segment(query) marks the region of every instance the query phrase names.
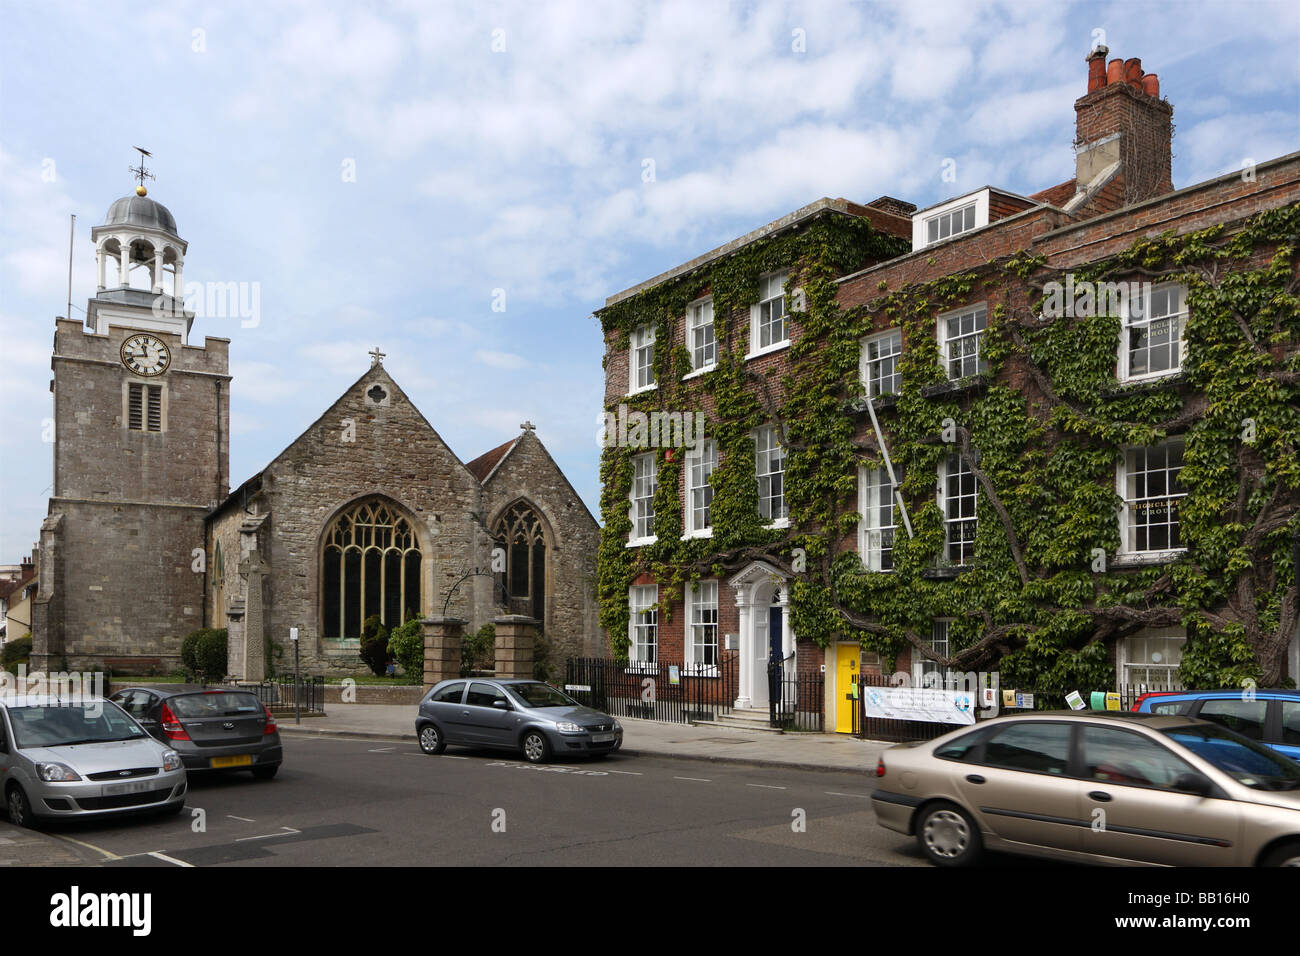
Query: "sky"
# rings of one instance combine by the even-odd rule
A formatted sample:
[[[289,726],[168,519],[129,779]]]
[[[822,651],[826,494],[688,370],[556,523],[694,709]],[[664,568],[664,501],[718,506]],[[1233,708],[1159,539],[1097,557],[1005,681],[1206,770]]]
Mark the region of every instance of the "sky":
[[[69,215],[76,214],[71,317],[81,319],[96,282],[90,232],[114,200],[132,192],[136,145],[152,150],[150,196],[170,208],[188,245],[184,280],[258,289],[257,316],[196,318],[192,335],[231,338],[231,486],[268,464],[366,370],[377,345],[391,374],[463,462],[513,438],[528,419],[594,515],[599,501],[597,418],[603,402],[602,339],[594,312],[610,296],[826,195],[865,202],[885,194],[926,206],[989,184],[1027,194],[1073,177],[1074,99],[1086,92],[1086,53],[1103,41],[1113,57],[1140,57],[1174,107],[1174,186],[1180,187],[1300,149],[1300,4],[1260,2],[1062,2],[758,3],[683,2],[362,3],[0,2],[0,564],[15,563],[32,549],[51,494],[50,359],[55,316],[67,311]]]

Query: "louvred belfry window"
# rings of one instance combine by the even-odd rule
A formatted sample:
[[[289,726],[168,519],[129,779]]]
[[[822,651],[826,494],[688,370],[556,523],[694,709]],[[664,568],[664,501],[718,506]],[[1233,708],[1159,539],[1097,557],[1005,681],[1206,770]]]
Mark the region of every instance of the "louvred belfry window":
[[[408,616],[421,614],[421,551],[410,521],[381,499],[370,499],[347,509],[337,517],[325,533],[322,557],[322,629],[325,638],[359,638],[364,621],[375,614],[389,631],[401,625]]]

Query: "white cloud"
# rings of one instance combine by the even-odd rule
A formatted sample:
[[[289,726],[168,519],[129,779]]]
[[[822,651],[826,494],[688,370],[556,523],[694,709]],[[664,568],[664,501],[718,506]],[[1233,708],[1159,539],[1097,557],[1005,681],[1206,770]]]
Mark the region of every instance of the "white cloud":
[[[520,369],[528,366],[529,362],[521,356],[506,352],[479,350],[475,352],[475,359],[484,364],[497,369],[512,370]]]

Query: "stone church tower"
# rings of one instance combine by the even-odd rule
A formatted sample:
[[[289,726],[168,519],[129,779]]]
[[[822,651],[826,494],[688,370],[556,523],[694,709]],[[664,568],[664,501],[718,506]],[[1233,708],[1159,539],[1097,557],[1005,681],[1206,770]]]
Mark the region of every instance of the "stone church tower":
[[[189,341],[194,315],[183,307],[183,263],[187,247],[168,208],[144,196],[144,187],[112,204],[103,224],[91,229],[97,257],[97,293],[88,303],[86,322],[57,318],[53,354],[54,480],[48,515],[41,528],[39,596],[33,614],[33,669],[95,669],[103,664],[123,672],[142,673],[178,667],[181,639],[205,620],[205,517],[228,493],[229,413],[228,338],[206,338],[201,345]]]

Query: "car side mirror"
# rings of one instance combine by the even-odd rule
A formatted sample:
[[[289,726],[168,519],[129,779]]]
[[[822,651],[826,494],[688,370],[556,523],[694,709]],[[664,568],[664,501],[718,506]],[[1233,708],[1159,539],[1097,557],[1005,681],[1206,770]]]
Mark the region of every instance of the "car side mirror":
[[[493,704],[494,708],[506,710],[510,710],[511,706],[508,701],[499,699],[494,701]]]
[[[1173,784],[1174,789],[1179,791],[1197,794],[1204,797],[1209,794],[1212,788],[1212,782],[1204,775],[1197,772],[1188,772],[1178,775]]]

